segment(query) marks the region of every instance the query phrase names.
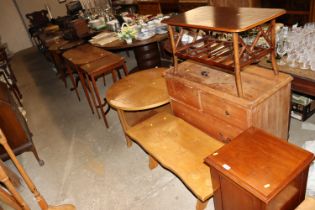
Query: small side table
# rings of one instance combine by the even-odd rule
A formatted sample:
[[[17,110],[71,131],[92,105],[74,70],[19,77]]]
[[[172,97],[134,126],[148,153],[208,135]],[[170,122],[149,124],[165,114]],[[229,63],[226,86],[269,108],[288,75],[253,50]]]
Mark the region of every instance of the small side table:
[[[162,106],[169,103],[169,98],[168,94],[165,80],[163,74],[167,68],[153,68],[131,74],[113,84],[109,89],[106,94],[106,98],[108,102],[112,107],[117,109],[118,115],[122,126],[125,133],[131,127],[138,123],[162,110],[169,109],[169,106]],[[127,147],[131,147],[132,142],[126,134]]]
[[[71,67],[73,66],[77,72],[79,76],[81,83],[87,99],[92,112],[94,115],[94,110],[92,104],[88,91],[89,91],[87,87],[83,73],[81,71],[80,66],[93,62],[108,55],[112,53],[96,47],[89,44],[84,44],[69,50],[63,53],[63,57],[65,58],[66,62],[67,72],[70,76],[72,82],[75,82],[73,76],[70,75],[72,75],[72,71]],[[77,95],[80,100],[80,98],[77,89],[76,84],[74,87]]]
[[[106,104],[106,100],[105,99],[105,103],[102,103],[98,88],[96,82],[97,78],[108,73],[111,73],[113,78],[113,82],[117,81],[116,69],[118,72],[121,67],[124,71],[126,77],[128,75],[128,71],[127,66],[126,66],[124,57],[111,53],[110,54],[92,63],[89,63],[81,67],[82,72],[88,78],[87,81],[88,88],[91,92],[92,99],[95,106],[95,108],[98,114],[98,110],[99,108],[106,127],[108,128],[109,126],[106,118],[106,114],[107,112],[103,109]],[[93,93],[94,90],[94,95]]]
[[[259,129],[251,127],[247,130],[216,152],[209,156],[205,161],[210,167],[214,192],[214,204],[216,210],[287,210],[293,210],[304,200],[309,166],[314,158],[313,154],[287,142],[273,136]]]
[[[174,58],[174,67],[177,72],[178,63],[177,58],[187,59],[191,59],[210,66],[214,66],[228,70],[233,71],[235,75],[235,81],[237,88],[238,97],[244,97],[241,77],[240,73],[243,67],[255,62],[269,53],[272,61],[272,66],[275,74],[278,74],[278,67],[275,60],[275,19],[281,15],[285,14],[285,10],[281,9],[253,8],[247,8],[217,7],[206,6],[199,7],[168,19],[163,20],[168,26],[170,41]],[[202,36],[198,34],[200,29],[205,32],[219,32],[228,33],[232,36],[230,41],[226,40],[225,41],[216,39],[208,33]],[[241,37],[240,33],[248,31],[255,28],[257,32],[253,42],[249,44]],[[183,43],[184,36],[187,36],[187,31],[192,40],[187,43]],[[260,46],[258,41],[261,39],[265,40],[267,47]],[[267,28],[263,27],[265,23]],[[176,31],[180,28],[179,32]]]

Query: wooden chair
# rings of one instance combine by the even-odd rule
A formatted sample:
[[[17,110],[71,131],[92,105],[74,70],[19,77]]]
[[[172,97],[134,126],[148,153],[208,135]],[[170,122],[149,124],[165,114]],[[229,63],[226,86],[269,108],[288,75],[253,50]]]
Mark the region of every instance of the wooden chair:
[[[48,25],[49,21],[48,15],[48,11],[46,10],[42,10],[38,11],[35,11],[31,13],[26,14],[26,18],[30,21],[30,27],[31,27],[38,28],[36,29],[42,28]]]
[[[9,60],[4,47],[0,47],[0,76],[2,76],[4,80],[4,81],[15,96],[20,106],[22,106],[21,99],[22,99],[22,95],[17,85],[17,80],[15,75],[13,71],[12,70]]]
[[[38,36],[40,31],[43,27],[47,26],[49,22],[50,22],[48,16],[47,18],[48,12],[47,10],[41,10],[39,11],[35,11],[31,13],[29,13],[25,15],[26,17],[29,21],[29,28],[28,30],[31,36],[33,42],[35,43],[39,50],[44,51],[44,47],[42,42],[41,41]]]
[[[161,8],[159,1],[138,1],[137,4],[138,4],[139,14],[144,15],[156,15],[162,13]]]
[[[9,146],[6,138],[0,128],[0,143],[4,148],[8,154],[25,182],[27,186],[33,194],[41,209],[44,210],[76,210],[75,206],[68,204],[53,206],[48,205],[46,201],[43,197],[38,191],[30,178],[17,159],[12,150]],[[0,188],[0,199],[1,199],[14,209],[19,210],[30,210],[30,208],[24,200],[23,198],[18,192],[15,187],[12,183],[2,166],[0,164],[0,182],[2,182],[6,188],[6,190]]]

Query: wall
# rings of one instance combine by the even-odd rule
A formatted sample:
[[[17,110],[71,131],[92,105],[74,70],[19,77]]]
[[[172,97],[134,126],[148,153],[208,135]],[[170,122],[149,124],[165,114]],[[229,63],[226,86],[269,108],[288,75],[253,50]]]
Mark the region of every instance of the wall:
[[[0,0],[0,34],[2,43],[7,43],[8,45],[8,49],[12,52],[14,53],[23,49],[28,48],[32,46],[30,39],[21,19],[12,0]]]

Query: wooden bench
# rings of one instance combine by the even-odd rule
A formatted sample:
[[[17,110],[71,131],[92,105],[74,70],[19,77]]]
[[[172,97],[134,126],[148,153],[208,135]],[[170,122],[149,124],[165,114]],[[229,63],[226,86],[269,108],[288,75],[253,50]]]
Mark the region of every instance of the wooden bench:
[[[197,200],[196,210],[201,210],[205,208],[209,199],[213,194],[210,170],[204,163],[205,157],[222,147],[224,144],[214,139],[181,119],[166,112],[161,112],[134,126],[127,130],[127,134],[147,152],[149,156],[149,168],[154,169],[159,164],[174,173],[186,186],[195,196]]]
[[[315,198],[313,197],[306,197],[305,200],[294,210],[314,210],[315,208]]]

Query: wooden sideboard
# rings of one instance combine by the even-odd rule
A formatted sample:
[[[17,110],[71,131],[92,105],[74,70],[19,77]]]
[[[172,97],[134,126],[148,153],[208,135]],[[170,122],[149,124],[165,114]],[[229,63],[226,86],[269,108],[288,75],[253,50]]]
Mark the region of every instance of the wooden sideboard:
[[[276,75],[271,71],[252,65],[245,67],[242,72],[244,97],[238,97],[234,76],[223,71],[193,61],[186,61],[178,65],[177,72],[172,68],[168,70],[165,77],[167,82],[168,90],[171,100],[171,104],[174,114],[178,116],[222,142],[227,143],[248,128],[254,126],[262,129],[280,138],[287,139],[288,135],[291,83],[292,77],[286,74],[280,73]]]
[[[18,155],[26,151],[32,151],[41,166],[45,163],[39,158],[35,147],[32,140],[32,135],[29,129],[26,121],[24,117],[18,108],[7,87],[4,83],[0,82],[0,126],[3,132],[8,139],[8,143],[16,155]],[[8,155],[5,151],[4,148],[0,147],[0,158],[4,160],[9,159]]]

